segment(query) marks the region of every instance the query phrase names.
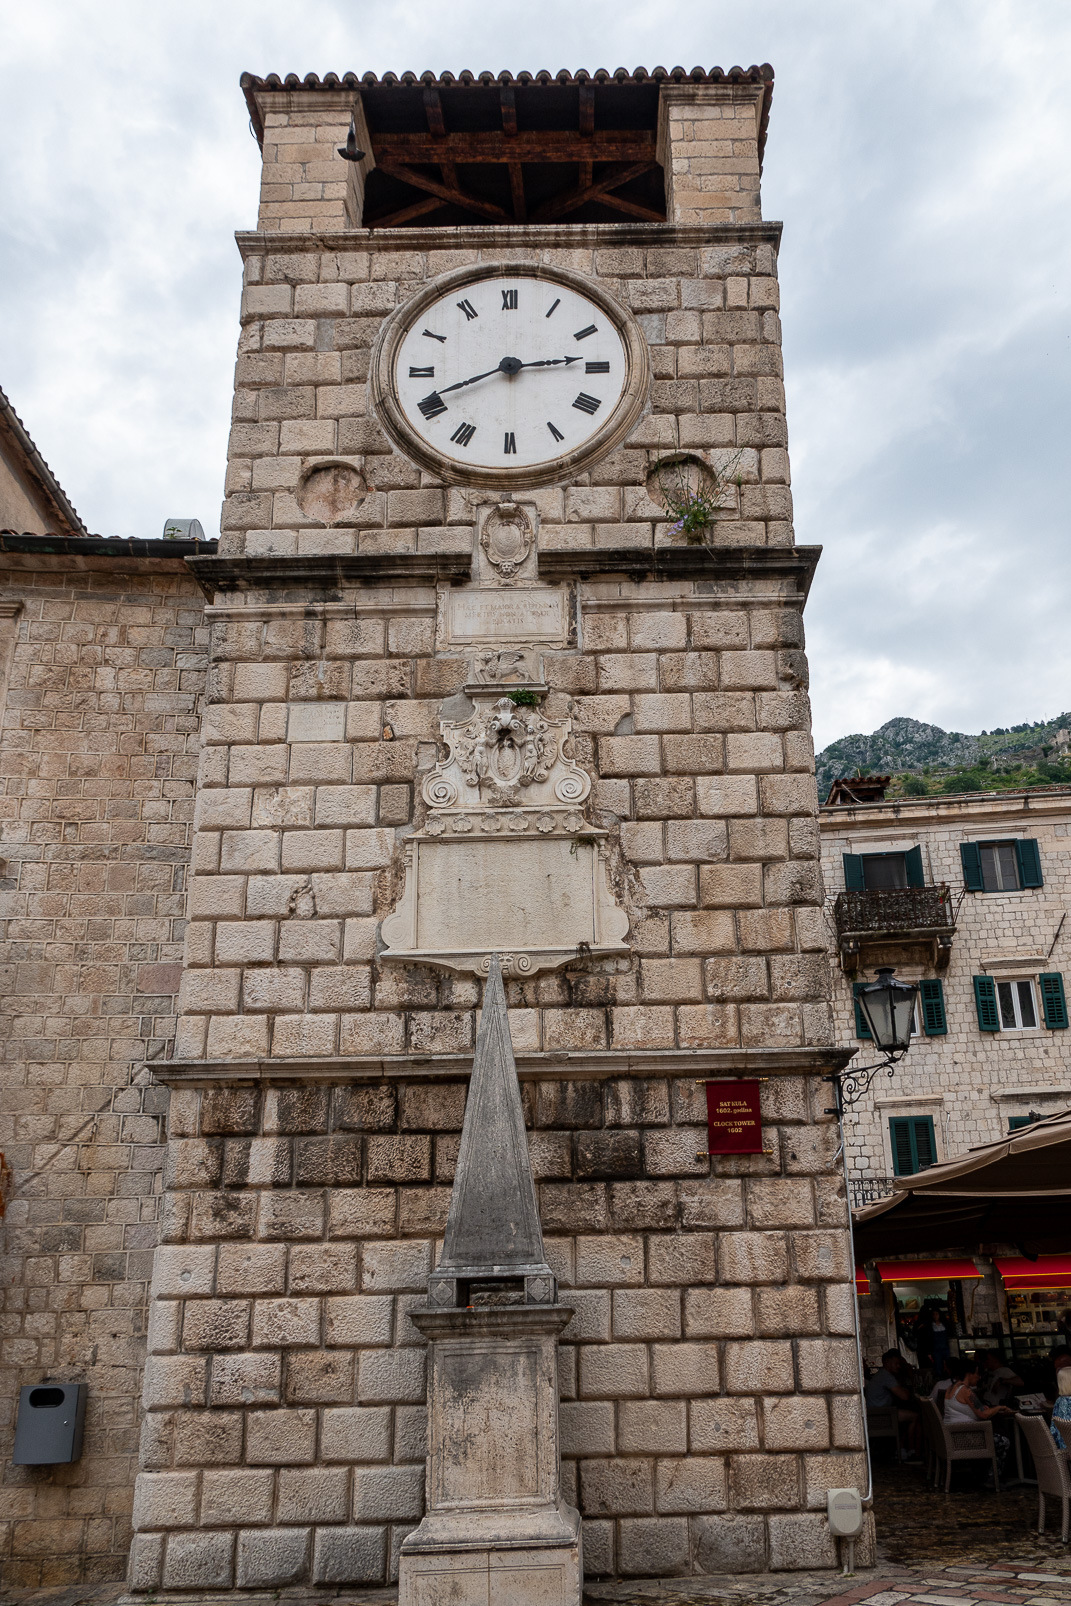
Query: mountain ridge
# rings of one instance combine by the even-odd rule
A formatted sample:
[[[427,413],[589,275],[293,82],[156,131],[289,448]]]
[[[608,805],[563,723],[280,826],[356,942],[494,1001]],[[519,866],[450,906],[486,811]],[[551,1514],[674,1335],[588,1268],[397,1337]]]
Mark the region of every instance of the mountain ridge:
[[[1066,738],[1058,742],[1058,734],[1071,727],[1071,713],[1065,712],[1053,719],[972,734],[945,731],[942,727],[898,715],[871,733],[853,733],[829,744],[815,757],[819,796],[823,802],[834,778],[862,773],[890,774],[894,779],[888,795],[943,791],[968,790],[1071,781],[1071,762],[1066,762],[1058,749],[1066,749]]]

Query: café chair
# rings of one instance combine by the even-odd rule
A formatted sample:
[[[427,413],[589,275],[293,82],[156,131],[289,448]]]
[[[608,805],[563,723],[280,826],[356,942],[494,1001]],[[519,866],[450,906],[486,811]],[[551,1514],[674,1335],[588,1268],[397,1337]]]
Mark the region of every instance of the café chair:
[[[1046,1519],[1046,1495],[1058,1496],[1062,1503],[1062,1518],[1061,1541],[1067,1544],[1071,1511],[1071,1471],[1068,1464],[1068,1452],[1057,1447],[1043,1417],[1036,1415],[1029,1416],[1017,1413],[1015,1421],[1026,1442],[1035,1465],[1039,1500],[1038,1532],[1044,1532]]]
[[[872,1446],[875,1440],[891,1438],[894,1443],[895,1459],[899,1465],[901,1448],[899,1413],[897,1408],[867,1408],[866,1415],[867,1437]]]
[[[938,1482],[940,1462],[945,1464],[945,1493],[950,1491],[952,1463],[988,1459],[992,1464],[995,1491],[1000,1493],[999,1474],[992,1422],[988,1420],[969,1423],[950,1422],[945,1420],[931,1401],[925,1399],[921,1402],[923,1426],[938,1463],[935,1486]]]

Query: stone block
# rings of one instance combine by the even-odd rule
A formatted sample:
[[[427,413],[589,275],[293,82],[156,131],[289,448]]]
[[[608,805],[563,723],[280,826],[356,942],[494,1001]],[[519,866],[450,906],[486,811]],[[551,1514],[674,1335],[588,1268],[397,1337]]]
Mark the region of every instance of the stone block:
[[[581,1236],[576,1239],[576,1281],[579,1286],[638,1285],[644,1282],[643,1240],[639,1237],[619,1237],[611,1236],[591,1237]]]
[[[699,1516],[694,1522],[696,1568],[703,1573],[737,1575],[764,1571],[766,1567],[765,1527],[763,1518],[758,1516],[712,1516]]]
[[[806,1391],[848,1391],[859,1387],[858,1361],[855,1344],[847,1339],[800,1339],[798,1346],[799,1386]]]
[[[672,1285],[689,1287],[706,1282],[715,1282],[715,1239],[712,1233],[693,1232],[669,1235],[651,1235],[648,1240],[648,1280],[654,1285]]]
[[[299,1469],[285,1468],[278,1473],[277,1519],[282,1524],[345,1522],[349,1516],[349,1469],[341,1467],[316,1467]]]
[[[763,1443],[768,1451],[824,1450],[829,1446],[829,1425],[826,1401],[822,1396],[793,1395],[763,1401]]]
[[[725,1509],[727,1501],[726,1463],[723,1457],[682,1458],[660,1459],[656,1464],[656,1511],[661,1514],[684,1514],[718,1512]]]
[[[851,1275],[848,1244],[844,1235],[837,1233],[804,1233],[793,1236],[793,1250],[799,1275],[810,1280],[837,1281],[847,1278]]]
[[[330,1243],[296,1245],[291,1248],[289,1266],[289,1290],[291,1294],[345,1293],[356,1288],[357,1274],[357,1252],[354,1244]]]
[[[731,1288],[709,1288],[687,1289],[684,1295],[684,1332],[688,1338],[715,1338],[744,1337],[755,1333],[751,1287]]]
[[[665,1343],[652,1345],[652,1391],[655,1396],[703,1396],[715,1393],[719,1386],[718,1350],[716,1343],[689,1342],[672,1344]]]
[[[172,1356],[149,1356],[146,1364],[142,1400],[146,1410],[204,1405],[207,1385],[206,1360],[199,1357],[176,1355]]]
[[[730,1457],[730,1497],[734,1509],[760,1511],[791,1510],[800,1506],[800,1464],[798,1456],[766,1453],[734,1455]]]
[[[689,1570],[688,1520],[684,1517],[624,1517],[619,1524],[619,1568],[622,1576],[646,1576],[665,1577],[682,1575]]]
[[[281,1357],[277,1354],[242,1353],[215,1356],[212,1361],[209,1403],[214,1407],[249,1405],[268,1405],[280,1402],[282,1369]]]
[[[362,1292],[375,1293],[422,1290],[426,1284],[431,1268],[431,1245],[423,1241],[389,1242],[369,1242],[363,1245],[361,1286]]]
[[[582,1345],[579,1352],[579,1390],[582,1398],[621,1400],[647,1397],[649,1393],[647,1348],[641,1344],[614,1343],[609,1345]]]
[[[349,1404],[354,1396],[355,1357],[351,1352],[322,1351],[300,1352],[287,1356],[285,1398],[288,1404],[302,1405]]]
[[[221,1295],[264,1294],[285,1293],[286,1249],[284,1244],[234,1244],[220,1245],[217,1290]]]
[[[597,1456],[612,1456],[616,1448],[614,1406],[612,1402],[580,1401],[566,1401],[561,1404],[559,1418],[561,1454],[565,1456],[582,1455]]]
[[[370,1184],[390,1182],[406,1184],[429,1182],[432,1176],[431,1163],[431,1140],[429,1136],[406,1135],[376,1135],[367,1139],[367,1177]]]
[[[637,1400],[623,1399],[618,1404],[618,1449],[624,1453],[683,1454],[687,1449],[687,1408],[684,1400]]]
[[[676,1127],[664,1131],[650,1130],[643,1133],[643,1143],[647,1173],[651,1177],[681,1177],[694,1176],[709,1169],[709,1161],[705,1154],[706,1134],[703,1128]]]
[[[722,1453],[759,1448],[759,1440],[755,1401],[748,1399],[716,1398],[694,1399],[688,1403],[689,1425],[689,1448],[694,1453]]]
[[[684,1180],[678,1184],[681,1225],[687,1228],[722,1228],[742,1226],[745,1219],[743,1187],[739,1179],[712,1177]]]
[[[135,1534],[131,1546],[128,1580],[130,1589],[152,1593],[158,1590],[162,1583],[165,1534]]]
[[[248,1343],[250,1306],[247,1300],[213,1300],[186,1301],[183,1328],[183,1342],[186,1350],[224,1351],[244,1348]]]
[[[394,1466],[388,1467],[355,1468],[353,1474],[353,1515],[356,1522],[415,1521],[423,1514],[425,1474],[421,1466]]]
[[[790,1285],[783,1288],[761,1288],[756,1291],[757,1333],[763,1336],[795,1336],[803,1334],[816,1334],[822,1331],[819,1314],[817,1290],[799,1285]]]
[[[388,1351],[366,1351],[359,1356],[358,1384],[358,1399],[362,1404],[417,1403],[425,1398],[425,1356],[422,1350],[413,1348]]]
[[[316,1411],[312,1409],[280,1409],[248,1412],[246,1427],[247,1433],[246,1458],[249,1465],[311,1465],[315,1460],[316,1426]]]
[[[792,1348],[790,1343],[767,1340],[755,1340],[748,1342],[731,1341],[725,1345],[725,1382],[727,1391],[732,1394],[791,1393],[795,1386],[793,1371]]]
[[[233,1524],[244,1526],[271,1523],[275,1475],[270,1469],[256,1470],[207,1470],[203,1474],[200,1514],[200,1526],[215,1527]]]
[[[786,1238],[783,1232],[727,1232],[720,1236],[718,1248],[721,1282],[756,1285],[765,1283],[784,1284],[788,1277],[788,1259]]]
[[[138,1474],[135,1484],[132,1520],[137,1529],[169,1529],[195,1526],[197,1520],[198,1476],[196,1472],[143,1472]]]
[[[173,1590],[198,1590],[231,1588],[234,1578],[234,1531],[208,1533],[199,1531],[169,1535],[163,1571],[163,1588]]]
[[[356,1189],[332,1189],[330,1196],[330,1229],[332,1237],[379,1238],[395,1230],[396,1212],[395,1189],[360,1188]]]
[[[770,1566],[777,1570],[796,1571],[831,1568],[837,1565],[837,1546],[824,1514],[785,1513],[770,1516],[769,1524]]]
[[[386,1528],[371,1526],[365,1527],[348,1526],[340,1528],[319,1529],[316,1533],[313,1570],[314,1581],[319,1584],[374,1584],[384,1581],[386,1565]]]
[[[861,1449],[864,1445],[864,1435],[860,1402],[858,1394],[831,1396],[829,1401],[832,1445],[838,1449]]]
[[[271,1589],[302,1582],[308,1579],[311,1528],[273,1528],[240,1532],[238,1537],[237,1560],[237,1585],[249,1589]]]
[[[615,1290],[613,1294],[613,1335],[615,1340],[646,1340],[679,1338],[681,1331],[681,1296],[677,1289],[656,1289],[631,1288]],[[655,1392],[672,1392],[655,1389]]]
[[[390,1461],[392,1448],[391,1409],[387,1406],[366,1407],[327,1408],[322,1413],[320,1457],[324,1462],[369,1463]]]
[[[654,1511],[653,1464],[649,1459],[605,1459],[582,1459],[579,1464],[580,1489],[582,1508],[586,1514],[616,1516],[649,1513]]]
[[[743,907],[761,905],[763,896],[762,870],[759,864],[712,864],[699,866],[699,903],[704,907],[737,909]]]
[[[794,1179],[761,1177],[750,1177],[746,1185],[748,1223],[754,1229],[808,1227],[814,1224],[814,1207],[812,1187],[808,1179],[802,1178]]]

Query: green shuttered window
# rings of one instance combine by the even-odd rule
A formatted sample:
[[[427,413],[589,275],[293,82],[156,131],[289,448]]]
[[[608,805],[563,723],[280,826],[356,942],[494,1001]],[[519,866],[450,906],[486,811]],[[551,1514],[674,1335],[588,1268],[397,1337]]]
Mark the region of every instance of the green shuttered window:
[[[850,891],[864,891],[863,866],[862,856],[844,853],[843,859],[846,889]]]
[[[947,1031],[947,1024],[942,980],[938,978],[922,980],[919,984],[919,999],[923,1033],[928,1036],[945,1035]]]
[[[997,1004],[996,985],[992,977],[982,975],[974,975],[973,981],[979,1030],[986,1032],[995,1032],[1000,1030],[1000,1020]]]
[[[1043,883],[1039,846],[1036,839],[1006,840],[991,842],[961,842],[960,853],[965,887],[969,892],[995,892],[1039,888]]]
[[[907,1176],[936,1164],[936,1150],[933,1119],[928,1116],[916,1117],[892,1117],[889,1123],[891,1145],[895,1176]]]
[[[1041,995],[1044,1021],[1045,1026],[1050,1029],[1066,1029],[1068,1025],[1068,1015],[1062,973],[1041,973],[1038,978]]]
[[[862,982],[855,982],[853,986],[853,999],[855,1022],[855,1034],[858,1039],[865,1040],[871,1040],[872,1036],[859,1002],[859,995],[863,988],[869,984]]]

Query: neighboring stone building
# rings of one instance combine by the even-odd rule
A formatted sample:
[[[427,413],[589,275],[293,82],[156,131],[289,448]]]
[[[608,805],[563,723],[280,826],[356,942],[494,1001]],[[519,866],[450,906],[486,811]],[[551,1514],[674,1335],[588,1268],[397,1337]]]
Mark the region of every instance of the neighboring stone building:
[[[88,533],[79,516],[41,455],[5,394],[0,390],[0,531],[43,534],[84,535]]]
[[[89,1377],[91,1412],[83,1463],[45,1476],[8,1473],[10,1582],[115,1576],[130,1504],[136,1377],[148,1348],[130,1583],[139,1591],[350,1585],[389,1579],[424,1494],[424,1345],[408,1313],[423,1300],[445,1220],[482,983],[492,950],[501,953],[548,1258],[576,1315],[561,1344],[563,1485],[582,1510],[587,1571],[638,1575],[833,1565],[826,1488],[865,1484],[846,1202],[825,1075],[846,1057],[834,1044],[801,615],[818,552],[793,541],[777,312],[778,225],[761,221],[759,175],[773,73],[665,75],[244,80],[265,161],[259,230],[238,236],[247,281],[219,553],[176,564],[170,548],[107,555],[99,577],[59,557],[12,558],[5,594],[26,604],[5,733],[15,980],[9,1046],[18,1136],[10,1383]],[[762,1153],[708,1157],[703,1081],[761,1077]],[[145,1304],[163,1092],[170,1090],[162,1224],[150,1311]],[[189,770],[205,626],[211,643],[193,833]],[[672,530],[681,493],[705,492],[712,520],[694,547]],[[188,914],[174,1056],[168,1054],[178,922]]]
[[[997,1139],[1035,1115],[1051,1115],[1071,1104],[1071,1050],[1064,971],[1071,968],[1071,789],[1056,787],[883,800],[865,795],[870,779],[836,783],[834,796],[862,800],[827,803],[820,811],[828,917],[841,957],[834,997],[836,1039],[859,1047],[859,1064],[872,1057],[852,993],[881,964],[893,964],[900,979],[921,982],[918,1033],[891,1078],[881,1074],[844,1119],[852,1204],[857,1207],[892,1192],[893,1178]],[[968,1291],[968,1326],[988,1339],[995,1323],[1009,1335],[1009,1317],[1000,1278],[989,1270],[978,1288]],[[870,1357],[891,1341],[893,1309],[876,1290],[863,1304]],[[1031,1347],[1024,1333],[1017,1343],[1024,1356]],[[1067,1302],[1058,1292],[1046,1304]]]

